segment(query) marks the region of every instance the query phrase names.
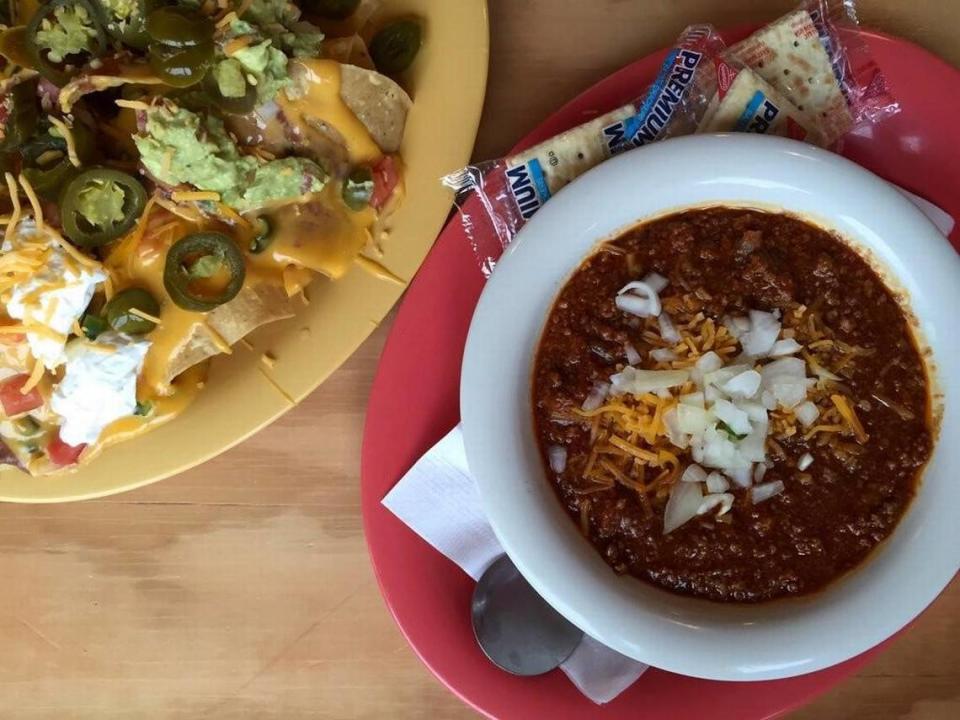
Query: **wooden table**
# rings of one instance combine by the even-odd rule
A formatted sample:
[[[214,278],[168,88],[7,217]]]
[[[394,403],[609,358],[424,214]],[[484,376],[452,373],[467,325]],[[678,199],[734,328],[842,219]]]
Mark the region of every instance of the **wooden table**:
[[[403,640],[384,607],[370,570],[361,531],[358,478],[361,435],[367,394],[389,326],[389,319],[325,386],[271,428],[205,466],[137,492],[82,504],[0,507],[0,718],[16,720],[43,718],[150,718],[283,718],[466,718],[475,716],[429,674]],[[795,3],[790,0],[491,0],[492,58],[488,102],[475,156],[496,156],[568,98],[624,64],[670,42],[689,20],[709,21],[721,26],[771,18]],[[960,586],[954,584],[888,652],[857,676],[793,716],[797,719],[934,720],[960,717]],[[960,64],[960,3],[937,0],[860,0],[864,24],[907,36]]]

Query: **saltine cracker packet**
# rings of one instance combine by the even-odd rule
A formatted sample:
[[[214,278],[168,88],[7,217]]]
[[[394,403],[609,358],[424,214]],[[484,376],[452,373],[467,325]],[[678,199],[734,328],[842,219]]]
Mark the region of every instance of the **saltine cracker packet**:
[[[443,183],[456,191],[456,204],[465,233],[483,274],[489,276],[497,260],[522,226],[564,186],[611,156],[671,137],[696,133],[743,132],[774,134],[837,150],[844,134],[900,110],[858,29],[854,0],[806,0],[797,8],[728,49],[711,25],[691,25],[668,53],[655,81],[639,100],[606,113],[513,156],[471,165],[443,178]]]
[[[471,165],[443,178],[443,183],[455,190],[464,228],[484,274],[488,275],[502,251],[523,225],[561,188],[600,163],[618,154],[664,138],[689,122],[690,114],[704,110],[715,89],[713,60],[726,46],[711,25],[691,25],[681,34],[675,47],[668,52],[655,81],[639,99],[601,115],[515,155]],[[465,211],[464,204],[471,196],[479,199],[479,210]],[[678,117],[681,107],[684,117]]]
[[[808,0],[794,11],[765,26],[728,50],[724,57],[740,63],[751,69],[785,97],[803,115],[805,126],[816,127],[824,145],[831,146],[849,131],[865,123],[875,122],[898,111],[899,107],[889,90],[885,77],[876,64],[859,32],[854,3],[850,0]]]

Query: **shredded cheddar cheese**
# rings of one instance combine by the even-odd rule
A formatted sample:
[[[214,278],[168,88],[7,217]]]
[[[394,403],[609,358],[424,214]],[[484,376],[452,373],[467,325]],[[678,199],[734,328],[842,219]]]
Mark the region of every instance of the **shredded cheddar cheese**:
[[[238,19],[236,12],[232,11],[228,11],[223,17],[218,20],[215,24],[218,29],[222,29],[226,27]]]
[[[5,229],[4,236],[5,242],[11,243],[21,216],[21,207],[19,199],[19,194],[15,177],[7,171],[4,175],[11,201],[12,206],[11,218],[10,222]]]
[[[145,102],[136,100],[131,100],[119,99],[114,102],[118,107],[135,110],[146,111],[151,109],[151,106]]]
[[[229,57],[231,56],[240,50],[244,49],[252,44],[254,39],[252,36],[241,36],[228,41],[224,46],[224,54]]]
[[[67,152],[70,163],[75,167],[80,167],[81,163],[77,153],[75,141],[72,130],[65,122],[53,115],[48,115],[47,117],[51,124],[55,126],[65,141],[67,146]]]
[[[218,202],[220,199],[220,194],[212,191],[175,191],[171,193],[171,199],[175,202],[206,201],[211,201]]]
[[[161,319],[140,309],[132,306],[129,310],[130,313],[139,317],[143,319],[151,322],[157,325],[161,325]]]
[[[23,396],[29,394],[40,382],[44,376],[45,370],[43,363],[39,361],[36,361],[29,377],[20,388],[20,392]]]
[[[832,394],[830,398],[847,425],[853,433],[857,441],[861,444],[865,444],[868,440],[868,436],[864,428],[848,398],[843,395],[837,394]]]
[[[21,173],[18,179],[31,205],[36,223],[39,229],[45,226],[42,207],[38,198],[32,186],[25,176]]]

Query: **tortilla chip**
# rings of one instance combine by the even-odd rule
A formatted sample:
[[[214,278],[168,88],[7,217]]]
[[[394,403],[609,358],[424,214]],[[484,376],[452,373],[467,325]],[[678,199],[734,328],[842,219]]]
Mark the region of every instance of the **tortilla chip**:
[[[341,98],[367,129],[373,139],[385,154],[396,153],[399,149],[403,138],[407,115],[413,102],[408,94],[394,81],[374,71],[352,65],[346,64],[341,66]]]
[[[749,68],[742,68],[737,74],[722,97],[719,90],[711,102],[697,130],[698,133],[717,132],[750,132],[775,135],[822,144],[822,140],[815,126],[809,125],[807,119],[789,101]],[[723,63],[721,70],[731,67]]]
[[[245,286],[233,300],[213,310],[207,315],[206,324],[229,344],[234,344],[259,327],[275,321],[293,317],[294,309],[290,299],[282,287],[266,284],[254,286]],[[166,372],[166,384],[170,382],[187,369],[211,357],[220,354],[221,350],[204,326],[200,325],[194,328],[193,332],[173,354]]]
[[[830,57],[820,40],[817,29],[809,13],[803,9],[788,14],[761,29],[729,50],[730,54],[749,67],[788,98],[807,119],[807,124],[819,127],[827,143],[831,143],[849,130],[853,123],[849,107],[838,80]]]

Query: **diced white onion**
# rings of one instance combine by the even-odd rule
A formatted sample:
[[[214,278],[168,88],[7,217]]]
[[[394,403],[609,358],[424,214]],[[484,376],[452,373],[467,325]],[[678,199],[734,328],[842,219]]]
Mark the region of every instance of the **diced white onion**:
[[[703,380],[705,385],[712,385],[721,388],[726,382],[740,374],[751,369],[750,365],[737,364],[724,367],[720,367],[712,371],[705,371]]]
[[[753,473],[753,483],[760,483],[765,475],[768,469],[767,465],[764,463],[757,463],[754,468]]]
[[[763,366],[760,371],[765,388],[777,380],[788,379],[803,380],[806,376],[806,367],[804,361],[800,359],[791,357],[787,357],[778,359]]]
[[[559,474],[563,473],[566,467],[567,461],[567,448],[557,445],[551,445],[548,449],[548,458],[550,467],[553,472]]]
[[[668,388],[681,385],[689,379],[689,370],[639,370],[631,366],[627,366],[620,372],[610,377],[613,391],[618,394],[629,393],[640,395],[647,392],[653,392],[662,388]]]
[[[819,416],[819,410],[815,404],[809,400],[801,403],[794,408],[794,414],[804,428],[809,428],[815,423]]]
[[[784,490],[784,485],[782,481],[777,480],[772,482],[754,486],[751,490],[752,502],[756,504],[763,502],[771,498],[780,493]]]
[[[704,456],[704,445],[702,439],[694,439],[691,443],[691,455],[694,461],[698,463],[703,462]]]
[[[652,350],[650,354],[653,359],[658,362],[670,362],[676,360],[678,356],[676,354],[671,348],[657,348]]]
[[[737,400],[734,404],[748,415],[751,422],[759,422],[766,423],[768,418],[766,408],[760,403],[743,400]]]
[[[768,354],[771,357],[780,357],[794,354],[802,350],[802,346],[793,338],[787,338],[775,342]]]
[[[681,404],[677,406],[677,414],[678,426],[681,431],[693,435],[702,435],[710,425],[712,421],[710,414],[704,409],[693,405]]]
[[[673,445],[681,449],[687,448],[689,442],[687,436],[681,429],[679,425],[677,409],[673,407],[664,413],[663,420],[668,438]]]
[[[768,422],[753,422],[753,429],[739,444],[739,451],[742,458],[748,462],[763,462],[766,458],[766,441],[768,429]]]
[[[700,466],[696,464],[691,464],[684,471],[680,478],[682,482],[694,482],[699,483],[708,482],[709,478],[708,473]]]
[[[724,433],[719,431],[714,427],[708,427],[703,437],[703,450],[701,464],[713,468],[727,470],[748,465],[739,452],[736,444]]]
[[[693,392],[695,393],[684,394],[679,397],[679,403],[683,405],[692,405],[701,408],[705,408],[705,402],[704,393],[700,392]]]
[[[670,281],[665,277],[655,272],[651,272],[643,278],[643,282],[650,286],[652,288],[658,293],[662,292],[662,290],[666,288]]]
[[[739,317],[723,316],[722,321],[723,325],[727,328],[728,332],[735,338],[739,339],[743,333],[749,331],[750,327],[750,322],[748,318],[744,317]]]
[[[729,480],[721,473],[714,471],[708,474],[705,481],[708,492],[713,493],[722,493],[727,491],[730,486]]]
[[[779,336],[781,325],[778,319],[771,313],[754,310],[749,310],[750,328],[747,332],[743,333],[739,339],[744,352],[748,355],[758,357],[766,355],[771,349]]]
[[[659,296],[656,290],[646,283],[641,281],[633,281],[622,287],[615,299],[616,306],[625,312],[641,317],[653,317],[661,314],[661,305]]]
[[[803,471],[807,469],[813,464],[814,460],[813,456],[809,453],[805,453],[798,459],[797,466],[798,470]]]
[[[777,401],[772,392],[766,390],[761,393],[761,405],[767,410],[771,411],[777,409]]]
[[[680,334],[676,329],[669,314],[662,312],[658,316],[658,322],[661,338],[666,341],[672,343],[676,343],[680,342],[681,338]]]
[[[629,342],[625,344],[625,352],[628,365],[637,365],[642,361],[642,357],[633,345]]]
[[[792,408],[804,401],[807,395],[807,384],[803,381],[799,382],[787,381],[782,382],[775,382],[770,389],[780,405],[786,408]]]
[[[590,412],[602,406],[606,398],[610,388],[609,383],[596,383],[593,387],[588,395],[581,405],[581,409],[586,412]]]
[[[668,534],[693,518],[697,516],[697,511],[703,499],[700,483],[678,482],[673,485],[664,513],[664,524],[663,533]]]
[[[703,373],[706,381],[707,374],[716,372],[721,369],[724,363],[722,358],[718,354],[713,351],[709,351],[698,358],[694,366]]]
[[[727,400],[723,399],[717,399],[712,406],[712,411],[716,417],[727,425],[731,431],[737,435],[746,435],[750,433],[752,428],[748,415]]]
[[[752,482],[752,465],[748,465],[744,467],[732,468],[726,471],[728,476],[733,480],[735,484],[742,488],[747,488],[751,486]]]
[[[729,493],[720,493],[718,494],[709,494],[705,496],[698,507],[697,512],[698,515],[706,514],[716,507],[721,508],[717,514],[718,518],[731,510],[734,500],[734,496]]]
[[[751,398],[756,394],[760,387],[761,383],[761,376],[757,371],[750,369],[735,376],[728,380],[722,385],[722,389],[731,397],[744,399]]]
[[[719,399],[723,399],[723,393],[716,387],[712,385],[707,385],[704,390],[704,394],[705,402],[711,404],[715,403]]]
[[[775,400],[781,405],[788,408],[794,407],[805,400],[808,386],[806,375],[806,366],[803,360],[791,357],[785,357],[774,361],[762,367],[760,371],[763,389],[770,392]],[[762,397],[765,407],[768,401]]]
[[[655,396],[665,399],[669,399],[673,398],[672,393],[669,389],[665,388],[660,388],[654,391]]]

